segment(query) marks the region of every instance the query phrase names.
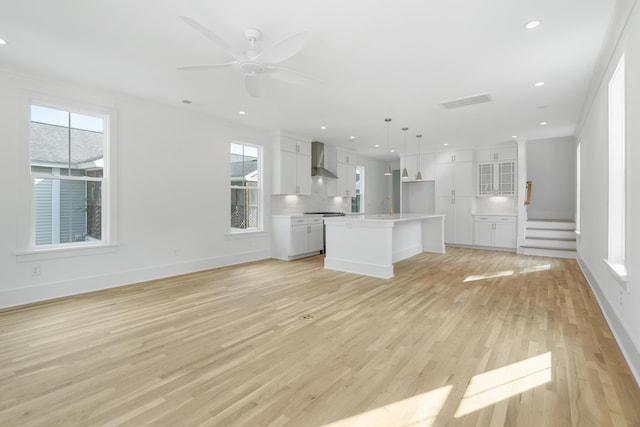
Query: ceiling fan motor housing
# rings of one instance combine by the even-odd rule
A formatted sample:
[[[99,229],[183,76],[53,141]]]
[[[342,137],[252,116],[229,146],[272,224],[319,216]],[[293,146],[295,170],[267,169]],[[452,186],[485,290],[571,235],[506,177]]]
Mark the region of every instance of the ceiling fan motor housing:
[[[266,67],[262,64],[258,62],[250,61],[243,61],[240,65],[241,70],[247,75],[248,75],[252,76],[257,75],[265,71]]]

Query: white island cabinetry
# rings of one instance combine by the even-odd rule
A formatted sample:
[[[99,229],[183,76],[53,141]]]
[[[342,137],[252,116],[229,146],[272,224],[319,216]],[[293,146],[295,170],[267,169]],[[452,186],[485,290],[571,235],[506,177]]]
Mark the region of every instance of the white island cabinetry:
[[[393,263],[424,252],[444,253],[444,217],[440,215],[408,214],[380,215],[349,215],[342,217],[330,217],[324,218],[326,229],[326,245],[325,268],[388,279],[394,276]]]
[[[320,215],[274,215],[272,218],[272,256],[277,259],[290,260],[318,254],[322,251],[324,242],[323,237],[323,217]]]

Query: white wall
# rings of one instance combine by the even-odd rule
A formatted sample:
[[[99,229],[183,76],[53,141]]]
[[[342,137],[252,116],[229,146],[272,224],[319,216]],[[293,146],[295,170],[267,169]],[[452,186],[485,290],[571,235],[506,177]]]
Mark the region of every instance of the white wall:
[[[403,201],[403,213],[413,213],[434,214],[435,210],[435,181],[423,181],[421,182],[406,182],[402,183]]]
[[[576,140],[572,137],[548,139],[528,141],[526,146],[527,154],[527,180],[533,181],[531,203],[527,208],[529,219],[575,219],[575,174],[576,162],[575,158]]]
[[[637,143],[640,139],[640,81],[640,9],[636,6],[629,19],[620,39],[611,41],[610,46],[618,46],[614,52],[612,48],[605,52],[602,60],[607,66],[604,76],[596,76],[593,95],[587,102],[583,121],[578,130],[578,140],[582,143],[581,174],[581,234],[578,239],[578,250],[579,262],[593,289],[621,348],[634,373],[636,380],[640,385],[640,225],[637,220],[640,216],[640,194],[634,184],[640,183],[640,147]],[[625,291],[602,261],[607,257],[608,245],[608,102],[607,86],[609,79],[623,52],[625,56],[626,70],[626,82],[627,204],[626,217],[627,269],[631,279]]]
[[[228,156],[230,139],[264,145],[265,165],[270,165],[270,133],[213,119],[186,109],[156,104],[121,94],[99,91],[40,77],[34,78],[0,69],[0,140],[3,163],[0,173],[0,307],[10,306],[103,288],[268,257],[270,252],[268,233],[239,238],[228,236],[229,222]],[[30,98],[40,96],[115,110],[117,114],[117,217],[119,229],[116,239],[120,246],[114,252],[79,256],[62,256],[51,259],[15,256],[16,251],[27,249],[29,202],[29,164],[28,135]],[[33,266],[40,266],[40,276],[32,275]],[[270,180],[267,172],[265,188],[270,189]],[[266,210],[268,219],[269,197],[266,193]]]

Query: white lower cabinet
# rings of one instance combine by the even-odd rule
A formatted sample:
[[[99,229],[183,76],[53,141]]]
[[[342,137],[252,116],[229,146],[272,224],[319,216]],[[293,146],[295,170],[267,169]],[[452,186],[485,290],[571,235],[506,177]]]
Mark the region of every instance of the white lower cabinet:
[[[516,245],[516,217],[514,216],[479,215],[474,216],[474,244],[478,246],[506,248],[511,249],[515,249]]]
[[[315,255],[321,252],[324,244],[323,237],[323,218],[319,215],[296,215],[292,216],[282,215],[272,217],[272,256],[279,259],[288,260]]]

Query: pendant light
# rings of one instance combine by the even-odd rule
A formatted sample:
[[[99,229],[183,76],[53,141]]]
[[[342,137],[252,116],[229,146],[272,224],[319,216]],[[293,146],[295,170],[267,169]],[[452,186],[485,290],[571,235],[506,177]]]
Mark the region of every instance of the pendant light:
[[[420,170],[420,137],[421,139],[422,135],[416,135],[416,136],[418,139],[418,156],[417,160],[418,170],[416,177],[416,181],[422,181],[422,176]]]
[[[389,124],[392,119],[390,118],[385,118],[385,122],[387,122],[387,156],[389,153]],[[384,174],[386,176],[391,176],[392,174],[390,162],[387,162],[387,163]]]
[[[406,131],[409,129],[405,127],[401,129],[404,131],[404,162],[405,166],[403,169],[402,173],[401,178],[405,179],[409,178],[408,173],[406,166]]]

